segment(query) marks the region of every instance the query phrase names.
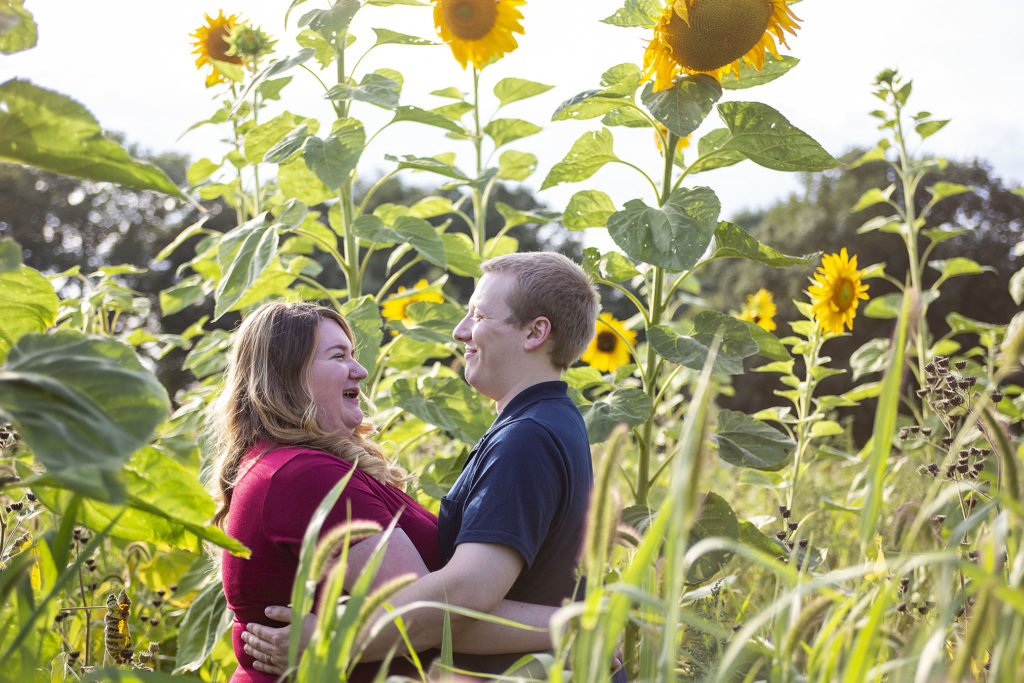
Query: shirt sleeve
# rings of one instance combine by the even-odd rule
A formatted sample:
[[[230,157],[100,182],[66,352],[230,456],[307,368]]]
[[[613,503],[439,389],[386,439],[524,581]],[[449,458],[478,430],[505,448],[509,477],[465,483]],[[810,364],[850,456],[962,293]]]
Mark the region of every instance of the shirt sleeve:
[[[314,513],[331,489],[354,468],[350,463],[328,453],[311,452],[300,454],[281,467],[273,476],[263,509],[265,535],[272,543],[285,545],[298,557],[306,528]],[[375,491],[368,476],[356,468],[335,504],[329,512],[320,532],[320,538],[331,529],[348,521],[351,509],[351,519],[373,521],[385,527],[390,523],[394,515]]]
[[[477,476],[465,496],[461,526],[455,542],[495,543],[511,547],[519,553],[528,567],[532,565],[558,511],[565,487],[566,475],[564,462],[553,438],[547,430],[532,420],[521,420],[505,426],[492,439],[482,457]]]

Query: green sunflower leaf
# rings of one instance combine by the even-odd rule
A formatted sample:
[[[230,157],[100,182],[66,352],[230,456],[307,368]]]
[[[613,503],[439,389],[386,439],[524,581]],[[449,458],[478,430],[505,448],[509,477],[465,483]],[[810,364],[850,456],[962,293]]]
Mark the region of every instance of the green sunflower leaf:
[[[468,182],[469,178],[457,168],[451,164],[432,157],[419,157],[412,155],[404,155],[400,157],[388,154],[384,156],[386,160],[397,162],[399,169],[411,169],[431,172],[444,176]]]
[[[431,45],[437,45],[437,42],[410,35],[397,32],[388,29],[376,28],[372,28],[377,38],[374,46],[389,44],[412,45],[418,46]]]
[[[221,274],[215,293],[215,320],[234,309],[244,295],[263,273],[272,260],[276,259],[278,243],[278,232],[268,220],[268,214],[264,213],[225,234],[220,241],[217,252],[217,261]]]
[[[728,129],[721,128],[713,130],[702,137],[698,143],[698,158],[688,167],[688,173],[693,174],[730,166],[743,161],[746,157],[740,152],[724,149],[724,145],[729,141],[731,135]]]
[[[0,239],[0,274],[15,271],[20,269],[22,265],[22,250],[20,245],[11,238],[5,237]]]
[[[710,256],[701,260],[701,264],[720,258],[742,258],[759,262],[769,266],[778,268],[810,264],[818,258],[819,252],[801,256],[793,256],[784,254],[773,248],[762,243],[740,227],[727,221],[720,221],[716,227],[714,233],[714,245]]]
[[[722,80],[721,84],[723,89],[735,90],[752,87],[770,82],[780,77],[799,64],[800,60],[790,56],[782,56],[780,60],[767,53],[763,68],[759,70],[744,61],[738,78],[734,77],[732,70]]]
[[[662,13],[662,7],[654,0],[626,0],[625,4],[612,15],[602,20],[602,23],[622,27],[635,27],[650,28],[656,25]]]
[[[606,164],[619,160],[613,150],[613,135],[608,129],[595,132],[587,132],[576,141],[564,159],[554,165],[542,184],[541,191],[564,182],[578,182],[590,177]]]
[[[362,123],[355,119],[350,118],[335,122],[332,133],[324,141],[315,136],[308,137],[303,147],[303,158],[306,164],[329,190],[337,190],[349,177],[356,166],[365,146],[366,138]]]
[[[471,239],[465,233],[446,233],[440,236],[445,245],[446,254],[448,259],[448,267],[451,272],[459,276],[476,278],[480,276],[480,268],[481,258],[473,247]]]
[[[494,87],[494,94],[499,100],[501,106],[539,95],[552,89],[554,86],[519,78],[508,77],[500,80]]]
[[[542,131],[541,127],[527,121],[519,119],[494,119],[484,127],[484,132],[492,138],[496,148],[513,141],[533,135]]]
[[[641,95],[641,99],[650,112],[653,118],[681,138],[689,135],[700,126],[722,94],[722,88],[716,79],[705,74],[681,77],[668,89],[654,93],[653,83],[647,83]]]
[[[791,123],[772,107],[758,102],[737,102],[731,101],[718,104],[719,114],[730,130],[732,138],[723,145],[723,149],[737,151],[761,166],[780,171],[821,171],[836,167],[841,163],[824,150],[816,141]]]
[[[718,445],[720,458],[737,467],[747,467],[759,470],[775,471],[784,467],[795,447],[795,443],[789,436],[768,424],[738,411],[724,410],[718,412],[718,425],[711,440]]]
[[[938,132],[948,124],[950,120],[934,120],[930,121],[926,121],[916,124],[915,127],[916,132],[921,136],[922,140]]]
[[[282,163],[289,159],[303,147],[307,138],[314,133],[309,128],[310,123],[315,126],[318,122],[314,120],[299,125],[291,130],[266,151],[262,161],[269,163]]]
[[[221,639],[231,628],[233,613],[228,607],[222,584],[219,579],[209,582],[197,595],[187,610],[179,627],[177,639],[178,646],[176,656],[174,673],[177,677],[185,672],[197,670],[212,653],[214,648]],[[102,669],[103,675],[95,680],[135,682],[128,670],[120,668]]]
[[[359,298],[346,301],[341,307],[340,311],[352,328],[356,342],[354,353],[356,359],[367,371],[372,376],[377,365],[377,356],[383,337],[382,327],[383,323],[376,300],[370,294]]]
[[[704,496],[688,536],[688,546],[692,546],[704,538],[722,537],[739,540],[741,534],[739,521],[729,504],[721,496],[709,491]],[[731,560],[733,553],[727,550],[716,550],[702,554],[687,570],[686,579],[691,584],[701,584],[710,580]]]
[[[431,224],[424,219],[411,216],[399,216],[394,223],[394,231],[400,236],[400,241],[408,243],[424,258],[433,265],[443,269],[447,269],[447,260],[443,241]]]
[[[605,193],[595,190],[584,190],[574,194],[570,199],[563,215],[563,225],[570,230],[580,230],[591,227],[604,227],[608,218],[615,212],[615,207],[610,197]]]
[[[937,291],[941,284],[950,278],[965,275],[971,275],[980,274],[986,272],[995,272],[995,269],[990,266],[984,266],[971,259],[964,257],[955,257],[947,260],[933,260],[928,263],[929,267],[940,272],[940,276],[932,286],[931,289]]]
[[[37,42],[38,30],[31,13],[24,9],[22,0],[3,0],[0,4],[0,52],[8,54],[28,49],[35,46]]]
[[[698,263],[710,243],[718,225],[718,217],[721,206],[717,196],[709,187],[700,187],[692,189],[680,188],[673,191],[665,205],[658,208],[649,207],[638,199],[628,201],[623,209],[612,214],[607,220],[607,228],[610,236],[623,251],[635,260],[677,271],[689,269]]]
[[[12,346],[0,373],[0,413],[13,422],[36,458],[52,473],[78,468],[92,467],[111,472],[118,470],[133,453],[147,444],[157,428],[168,416],[170,404],[166,391],[154,375],[143,367],[130,347],[108,338],[87,336],[71,330],[60,330],[53,334],[25,334]]]
[[[281,163],[278,169],[277,180],[282,193],[286,196],[295,198],[310,206],[318,204],[331,197],[332,193],[309,167],[303,158],[295,157],[288,161]]]
[[[601,259],[600,272],[605,279],[615,282],[623,282],[639,275],[640,272],[632,262],[625,256],[616,251],[611,251],[604,254]]]
[[[609,112],[631,104],[632,98],[618,94],[609,94],[606,89],[595,89],[582,92],[570,98],[559,105],[552,116],[552,120],[568,120],[572,119],[583,120],[601,116]]]
[[[654,325],[647,330],[647,341],[659,356],[671,362],[696,370],[702,370],[709,353],[709,343],[707,339],[681,335],[665,325]],[[739,326],[754,350],[742,356],[731,355],[721,348],[715,359],[715,371],[730,375],[741,374],[743,370],[742,358],[757,351],[757,346],[744,326]]]
[[[616,426],[621,423],[633,426],[643,423],[650,416],[651,398],[638,387],[626,387],[614,391],[605,398],[586,407],[582,411],[590,443],[600,443],[606,440]]]
[[[499,158],[499,164],[498,177],[502,179],[520,181],[524,180],[530,176],[537,167],[537,158],[534,154],[510,150],[506,150]]]
[[[0,271],[0,290],[5,294],[0,299],[0,363],[6,358],[9,351],[24,334],[45,332],[55,321],[58,310],[58,298],[50,281],[37,271],[27,266],[20,266],[15,269]],[[8,239],[2,242],[9,249],[7,245],[16,244]],[[17,255],[20,265],[20,249]]]
[[[79,103],[61,94],[34,86],[26,81],[11,80],[0,85],[0,160],[24,164],[56,173],[97,181],[107,181],[130,187],[153,190],[179,196],[184,196],[166,174],[154,165],[134,159],[120,145],[106,137],[95,118]]]
[[[400,82],[379,73],[366,73],[358,86],[336,85],[326,92],[326,98],[337,101],[353,100],[367,102],[386,109],[395,109],[398,105],[402,85]]]
[[[486,411],[481,410],[480,397],[460,378],[428,376],[419,378],[401,378],[395,381],[391,389],[391,397],[395,404],[427,423],[437,426],[465,443],[475,443],[486,431],[491,421]]]
[[[244,137],[243,154],[248,163],[253,164],[263,161],[268,152],[298,127],[302,119],[298,119],[289,112],[285,112],[280,115],[264,123],[249,131]],[[289,151],[297,151],[298,145]]]
[[[465,135],[466,131],[461,125],[447,117],[439,113],[422,109],[411,105],[404,105],[396,107],[394,117],[391,122],[392,124],[405,121],[416,122],[444,129],[456,134]]]

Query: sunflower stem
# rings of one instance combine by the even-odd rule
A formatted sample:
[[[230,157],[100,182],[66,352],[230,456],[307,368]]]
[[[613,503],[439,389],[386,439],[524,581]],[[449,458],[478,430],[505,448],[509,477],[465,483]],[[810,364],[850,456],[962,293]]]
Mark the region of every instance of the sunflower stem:
[[[472,186],[473,222],[470,227],[477,252],[481,259],[485,258],[486,248],[486,209],[485,198],[476,182]],[[474,64],[473,71],[473,112],[474,130],[472,138],[475,155],[475,178],[478,182],[482,174],[482,133],[480,123],[479,70]]]
[[[792,510],[795,499],[800,473],[800,468],[810,440],[809,436],[813,421],[809,419],[811,412],[813,395],[816,385],[813,369],[817,367],[821,347],[823,343],[822,329],[815,323],[809,351],[803,354],[803,358],[805,366],[805,375],[804,390],[796,406],[797,410],[797,444],[794,457],[792,483],[787,493],[786,507]]]

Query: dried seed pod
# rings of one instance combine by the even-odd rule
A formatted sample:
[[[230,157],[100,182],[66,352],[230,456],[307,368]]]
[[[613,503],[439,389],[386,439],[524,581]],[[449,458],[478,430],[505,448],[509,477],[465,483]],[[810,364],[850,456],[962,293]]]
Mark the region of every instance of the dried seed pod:
[[[787,532],[785,530],[781,530],[776,533],[776,537],[780,540],[784,540],[787,536]]]
[[[957,370],[962,371],[966,368],[967,364],[967,362],[963,360],[955,362],[955,366]]]
[[[926,437],[931,435],[933,431],[932,428],[928,427],[922,427],[921,430],[922,435],[926,436]]]
[[[799,542],[799,546],[801,549],[805,549],[808,547],[809,543],[808,539],[800,539]]]
[[[990,396],[992,403],[998,403],[1002,401],[1004,397],[1004,393],[997,391],[993,391]]]
[[[908,607],[907,603],[903,602],[902,602],[897,605],[896,610],[901,613],[906,613],[908,608]]]
[[[798,524],[795,522],[789,522],[787,526],[790,531],[794,531],[798,528]]]

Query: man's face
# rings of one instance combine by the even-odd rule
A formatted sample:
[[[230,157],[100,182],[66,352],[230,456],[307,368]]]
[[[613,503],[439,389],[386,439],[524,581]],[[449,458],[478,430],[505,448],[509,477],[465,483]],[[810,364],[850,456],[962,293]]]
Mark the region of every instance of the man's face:
[[[509,273],[495,272],[483,274],[470,300],[467,315],[455,328],[453,334],[454,338],[465,345],[466,381],[483,395],[500,402],[511,389],[521,382],[521,368],[525,353],[524,346],[529,328],[519,328],[507,321],[512,317],[507,302],[508,295],[516,286],[515,276]]]

